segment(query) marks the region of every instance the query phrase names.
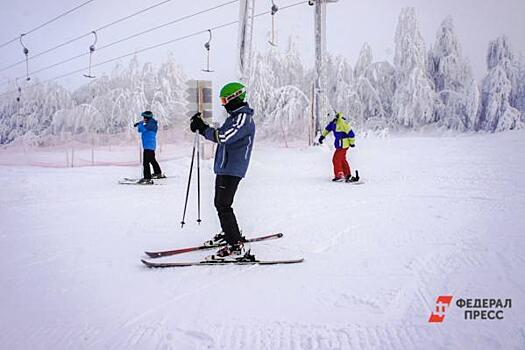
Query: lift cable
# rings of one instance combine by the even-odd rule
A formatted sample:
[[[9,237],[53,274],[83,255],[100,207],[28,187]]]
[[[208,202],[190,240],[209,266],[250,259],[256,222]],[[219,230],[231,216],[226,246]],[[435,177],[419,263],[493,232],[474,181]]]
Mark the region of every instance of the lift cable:
[[[218,8],[238,2],[238,0],[232,0],[225,3],[203,10],[196,12],[192,14],[181,17],[174,20],[151,28],[128,36],[103,46],[97,48],[97,51],[100,51],[109,47],[116,45],[120,43],[134,38],[141,35],[151,32],[176,23],[186,20],[198,15],[218,9]],[[66,63],[89,54],[91,52],[85,52],[71,57],[53,64],[37,70],[38,71],[31,72],[31,74],[36,74]],[[89,32],[91,33],[81,36],[84,37],[87,35],[92,35],[93,32]],[[8,83],[8,81],[4,81],[0,86]],[[73,40],[77,40],[82,37],[80,37]],[[39,55],[44,54],[45,52],[38,54]],[[38,56],[36,55],[31,57],[33,58]],[[95,30],[97,33],[100,29]],[[52,50],[52,49],[45,51],[48,52]],[[171,0],[167,0],[163,2],[169,1],[173,1]]]
[[[148,7],[116,20],[112,22],[106,24],[92,31],[85,33],[74,38],[70,39],[55,46],[38,53],[30,57],[29,59],[33,59],[58,49],[88,36],[91,36],[93,31],[99,32],[112,26],[143,13],[172,1],[173,0],[164,0],[160,2]],[[0,72],[2,72],[23,63],[24,59],[20,61],[16,62],[9,65],[0,69]]]
[[[209,29],[199,31],[167,41],[157,44],[138,50],[113,58],[104,61],[91,66],[92,68],[107,64],[125,58],[160,47],[165,46],[170,44],[206,33],[210,30],[216,30],[230,26],[239,23],[239,19],[234,21],[215,26]],[[30,86],[30,88],[38,86],[48,82],[60,79],[86,70],[89,67],[85,67],[63,74],[56,76],[52,78],[41,81]],[[281,10],[283,10],[307,3],[307,0],[303,0],[292,4],[281,7]],[[252,16],[255,18],[271,13],[271,11],[265,11]],[[0,97],[17,92],[16,91],[10,91],[0,94]]]
[[[57,16],[47,21],[28,31],[23,34],[27,35],[36,31],[41,28],[67,15],[84,6],[94,1],[95,0],[89,0]],[[18,36],[2,44],[0,44],[0,48],[1,48],[19,39],[19,37]]]

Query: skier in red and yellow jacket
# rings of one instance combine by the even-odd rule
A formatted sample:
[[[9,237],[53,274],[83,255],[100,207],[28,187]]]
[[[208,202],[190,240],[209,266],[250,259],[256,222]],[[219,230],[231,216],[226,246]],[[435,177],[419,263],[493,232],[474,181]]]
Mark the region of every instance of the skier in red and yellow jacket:
[[[357,176],[353,178],[351,175],[351,169],[346,159],[346,153],[349,147],[355,147],[355,135],[350,125],[346,120],[342,112],[337,112],[335,118],[329,123],[326,126],[319,138],[319,143],[322,144],[326,136],[331,132],[333,132],[335,140],[334,145],[336,149],[332,159],[334,171],[334,177],[331,181],[358,181]]]

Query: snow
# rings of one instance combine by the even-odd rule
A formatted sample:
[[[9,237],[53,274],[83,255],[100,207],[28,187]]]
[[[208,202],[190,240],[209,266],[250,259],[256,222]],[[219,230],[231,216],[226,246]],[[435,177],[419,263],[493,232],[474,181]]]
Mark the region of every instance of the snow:
[[[303,264],[274,266],[223,266],[152,270],[139,263],[144,250],[183,247],[207,240],[219,228],[213,204],[212,159],[202,162],[202,226],[196,226],[196,200],[193,186],[185,228],[180,228],[191,144],[178,144],[175,160],[161,162],[165,172],[171,176],[160,186],[121,186],[116,183],[121,177],[137,175],[138,167],[107,166],[56,169],[24,166],[0,166],[0,180],[3,186],[0,208],[3,224],[0,229],[0,330],[0,349],[343,349],[357,348],[404,349],[429,348],[492,349],[524,348],[524,278],[525,177],[524,131],[437,137],[414,136],[360,139],[349,155],[351,167],[359,169],[366,184],[358,185],[331,182],[331,146],[285,148],[260,142],[255,149],[247,178],[241,182],[234,207],[246,236],[282,231],[283,239],[252,244],[253,252],[262,258],[306,258]],[[428,318],[438,295],[452,295],[456,298],[512,298],[512,309],[505,309],[505,320],[464,320],[460,308],[450,308],[443,324],[428,324]],[[167,262],[197,259],[206,254],[201,252],[166,258]]]

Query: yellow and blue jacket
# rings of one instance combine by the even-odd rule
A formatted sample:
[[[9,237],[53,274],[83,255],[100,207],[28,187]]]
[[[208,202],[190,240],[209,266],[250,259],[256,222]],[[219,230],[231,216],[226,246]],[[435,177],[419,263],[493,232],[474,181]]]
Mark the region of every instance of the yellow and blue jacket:
[[[338,113],[336,117],[329,123],[326,126],[322,133],[322,136],[325,137],[331,132],[333,132],[335,140],[334,145],[336,149],[346,148],[355,146],[355,135],[349,123],[343,117],[342,113]]]

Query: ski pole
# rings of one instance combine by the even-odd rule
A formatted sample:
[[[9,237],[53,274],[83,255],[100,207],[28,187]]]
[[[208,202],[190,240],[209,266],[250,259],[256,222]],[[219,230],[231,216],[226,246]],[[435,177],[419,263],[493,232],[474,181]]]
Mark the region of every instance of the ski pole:
[[[185,218],[187,206],[190,187],[191,182],[192,172],[195,155],[195,151],[198,140],[199,134],[195,133],[194,143],[193,144],[192,157],[190,167],[186,193],[185,202],[182,220],[181,223],[181,227],[182,229],[185,223]]]
[[[200,226],[201,219],[200,212],[200,138],[197,138],[197,187],[198,199],[197,197],[198,215],[197,222]],[[196,135],[197,137],[197,132]]]

